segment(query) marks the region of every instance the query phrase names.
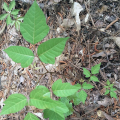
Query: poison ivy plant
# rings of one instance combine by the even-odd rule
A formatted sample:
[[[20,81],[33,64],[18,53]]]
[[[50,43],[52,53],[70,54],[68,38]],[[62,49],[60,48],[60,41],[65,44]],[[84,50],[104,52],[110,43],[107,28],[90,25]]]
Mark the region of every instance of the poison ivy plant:
[[[104,86],[106,89],[105,95],[109,94],[110,92],[110,96],[116,98],[117,100],[117,96],[115,92],[117,89],[112,87],[114,86],[114,84],[110,84],[110,81],[108,79],[106,83],[108,85]]]
[[[35,44],[39,42],[48,34],[49,30],[49,28],[47,24],[46,25],[46,20],[44,15],[42,11],[39,7],[36,1],[35,1],[26,14],[24,18],[23,24],[22,22],[20,25],[20,31],[26,41],[30,42],[31,44]],[[62,52],[65,46],[66,41],[69,39],[68,37],[66,38],[54,38],[47,41],[38,46],[37,53],[39,58],[42,62],[47,63],[54,64],[55,62],[55,57],[59,56]],[[32,51],[27,48],[18,46],[12,46],[4,50],[13,61],[17,63],[21,63],[21,66],[24,68],[29,66],[33,61],[34,57]]]
[[[30,92],[30,95],[28,101],[27,99],[24,95],[20,94],[13,94],[9,96],[7,100],[4,101],[5,106],[3,108],[0,114],[1,115],[9,114],[18,112],[26,106],[34,106],[39,109],[44,109],[43,114],[44,114],[44,118],[49,118],[49,120],[65,120],[65,118],[73,113],[73,110],[71,100],[76,105],[77,105],[82,102],[84,104],[87,97],[87,93],[85,92],[86,88],[88,90],[94,87],[90,84],[87,83],[82,80],[81,79],[82,84],[70,85],[70,83],[62,83],[62,79],[59,79],[53,83],[52,87],[52,91],[59,99],[54,101],[51,97],[51,93],[48,88],[45,87],[40,85]],[[24,18],[17,18],[17,13],[18,15],[19,10],[12,10],[15,5],[15,1],[13,0],[8,7],[6,3],[4,3],[3,7],[6,11],[8,13],[1,15],[0,16],[0,20],[2,20],[6,18],[7,25],[11,24],[12,25],[15,23],[17,29],[19,29],[19,24],[20,26],[20,31],[24,39],[28,42],[34,45],[41,41],[48,33],[49,32],[49,28],[46,22],[45,16],[35,0],[33,4],[28,11],[25,16],[24,19],[23,23],[19,23]],[[62,52],[64,49],[66,42],[69,38],[67,37],[65,38],[53,38],[39,45],[37,49],[37,53],[34,52],[36,56],[36,53],[41,62],[53,64],[55,63],[55,57],[59,56]],[[13,61],[17,63],[21,63],[21,66],[24,68],[29,66],[30,65],[32,66],[30,67],[34,67],[37,65],[31,65],[33,61],[34,57],[33,51],[28,48],[20,46],[12,46],[4,50]],[[99,73],[100,67],[101,64],[97,64],[91,68],[91,72],[89,71],[85,68],[83,68],[83,74],[92,81],[99,82],[98,78],[93,74],[95,74]],[[109,90],[110,92],[111,97],[116,97],[114,91],[116,90],[108,81],[106,86],[107,90],[106,94],[107,94]],[[29,113],[25,116],[24,120],[38,120],[38,119],[34,114],[30,113]],[[10,15],[14,15],[15,20],[12,21]],[[107,88],[111,87],[110,88],[110,90]]]
[[[78,92],[77,92],[74,94],[70,96],[68,96],[69,101],[70,100],[73,100],[73,102],[76,106],[77,105],[81,102],[84,104],[86,100],[87,96],[87,93],[85,91],[86,89],[91,89],[95,87],[90,84],[87,84],[85,81],[82,85],[81,90]],[[85,90],[84,90],[84,89],[85,89]]]
[[[44,112],[44,118],[49,118],[51,120],[57,120],[55,119],[61,120],[65,120],[65,116],[66,117],[72,114],[73,110],[72,105],[67,97],[68,95],[64,93],[68,92],[68,88],[70,91],[70,86],[74,92],[70,94],[72,95],[80,89],[82,88],[80,87],[82,86],[78,85],[79,84],[72,86],[68,83],[62,83],[61,79],[60,79],[56,81],[55,81],[52,87],[54,91],[53,93],[58,94],[58,96],[64,96],[64,98],[62,97],[57,101],[58,100],[52,100],[54,99],[50,98],[50,92],[45,86],[41,86],[41,85],[36,87],[33,91],[31,91],[29,100],[27,105],[27,99],[24,95],[20,94],[14,94],[10,95],[6,101],[4,103],[5,105],[2,110],[0,114],[1,115],[9,114],[11,113],[15,113],[19,111],[25,107],[26,105],[33,106],[34,106],[39,109],[44,109],[43,114]],[[25,117],[24,120],[38,120],[38,118],[34,115],[32,113],[28,113]],[[54,86],[58,85],[60,83],[62,87],[63,86],[62,88],[59,87],[60,90],[65,92],[63,92],[58,91],[58,88]],[[82,85],[83,88],[87,87],[85,85],[90,86],[87,84],[86,83]],[[74,91],[74,89],[75,89],[77,90]],[[91,84],[90,87],[92,87]],[[54,92],[57,91],[57,93]]]
[[[85,68],[83,68],[83,74],[84,74],[86,78],[90,78],[90,81],[99,82],[98,78],[93,74],[95,74],[99,73],[101,63],[99,64],[98,64],[92,67],[91,70],[91,74],[90,71]]]
[[[51,120],[57,120],[55,119],[61,120],[65,120],[65,118],[73,113],[72,103],[69,102],[72,100],[73,100],[75,104],[76,105],[82,102],[84,103],[86,99],[87,95],[87,94],[83,89],[89,88],[88,89],[94,88],[93,87],[93,86],[89,84],[85,83],[82,84],[82,89],[81,88],[81,85],[77,84],[78,85],[73,85],[73,86],[68,83],[62,83],[62,81],[63,80],[59,79],[57,81],[56,80],[52,86],[53,93],[57,96],[60,97],[58,101],[50,98],[50,91],[44,86],[38,85],[35,89],[31,91],[29,101],[28,99],[29,106],[34,106],[39,109],[44,109],[43,114],[44,112],[44,118],[48,118]],[[0,114],[1,115],[3,115],[17,112],[24,108],[27,104],[27,99],[24,95],[20,94],[13,94],[8,97],[8,99],[4,102],[5,106],[3,108],[1,113]],[[38,120],[38,118],[34,115],[32,113],[28,113],[25,117],[24,120],[31,119],[31,120],[33,119]],[[69,90],[70,92],[70,94],[66,94],[68,93]],[[79,90],[81,89],[81,90],[80,92],[77,91]],[[76,94],[76,99],[75,97]],[[73,93],[72,91],[73,89]]]
[[[3,7],[4,10],[8,13],[2,14],[2,15],[0,15],[0,20],[4,20],[6,18],[6,23],[7,23],[7,25],[12,25],[15,24],[16,29],[19,30],[21,21],[22,23],[23,17],[17,17],[18,15],[19,10],[13,9],[15,7],[15,0],[13,0],[11,1],[9,6],[7,5],[7,3],[4,2]],[[12,21],[12,17],[14,18]],[[11,17],[11,16],[13,16]]]
[[[66,100],[65,104],[61,99],[57,101],[52,99],[50,96],[50,92],[46,87],[42,86],[37,86],[30,94],[30,98],[27,104],[27,100],[26,97],[21,94],[14,94],[10,96],[9,97],[4,103],[5,103],[5,105],[0,115],[13,113],[17,112],[22,109],[25,105],[34,106],[39,109],[45,109],[44,112],[44,116],[49,118],[53,120],[54,119],[58,118],[65,119],[66,116],[72,113],[69,109],[73,109],[71,108],[71,104]],[[24,22],[20,24],[20,31],[26,41],[30,42],[31,44],[35,44],[39,42],[48,34],[49,30],[49,28],[47,24],[46,25],[46,20],[44,15],[42,11],[39,7],[36,1],[35,1],[26,14],[24,18]],[[55,62],[55,57],[59,56],[62,52],[64,49],[66,41],[70,38],[66,37],[68,38],[54,38],[47,41],[38,46],[37,53],[39,58],[42,62],[54,64]],[[22,68],[28,67],[33,61],[34,57],[33,51],[28,48],[20,46],[12,46],[4,50],[13,61],[17,63],[21,63]],[[69,89],[71,92],[69,95],[71,95],[73,94],[80,89],[80,85],[76,85],[72,86],[70,84],[64,83],[67,84],[67,88],[61,81],[61,85],[63,85],[63,86],[61,90],[67,93]],[[60,92],[60,94],[59,95],[58,90],[53,84],[53,89],[55,94],[57,93],[58,95],[66,97],[68,95]],[[28,119],[39,119],[32,114],[32,113],[28,113],[25,118],[25,120]],[[12,10],[13,5],[15,5],[13,1],[10,5],[9,9],[7,9],[6,3],[3,8],[7,11]],[[19,24],[19,22],[14,21],[10,24]],[[15,10],[10,13],[16,15],[17,10],[16,12]],[[23,18],[17,18],[17,16],[13,16],[18,20],[20,20]],[[9,13],[7,20],[9,21],[10,14]],[[53,113],[56,117],[51,116]],[[49,111],[50,112],[49,114],[45,114]],[[56,84],[56,83],[57,82],[53,83]],[[71,86],[72,90],[70,88]],[[14,108],[17,107],[17,109]],[[16,98],[17,95],[17,100]]]

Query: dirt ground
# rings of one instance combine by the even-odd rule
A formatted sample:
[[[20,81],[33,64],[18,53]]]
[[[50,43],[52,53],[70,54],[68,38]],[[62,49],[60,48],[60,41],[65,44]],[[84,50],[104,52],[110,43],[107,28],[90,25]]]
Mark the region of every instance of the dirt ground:
[[[52,65],[45,64],[48,71],[52,71],[53,82],[60,78],[61,78],[63,82],[68,82],[73,85],[78,83],[82,83],[81,79],[87,82],[88,80],[83,73],[83,67],[89,70],[95,65],[101,63],[99,75],[98,73],[97,76],[100,82],[91,82],[96,87],[88,91],[86,91],[88,95],[85,104],[81,103],[78,105],[73,105],[74,110],[73,114],[67,117],[66,120],[120,120],[120,17],[120,0],[57,0],[36,0],[46,16],[46,21],[50,28],[50,31],[46,37],[41,41],[43,42],[51,38],[64,37],[70,37],[66,44],[64,51],[58,59],[56,57],[56,64],[58,64],[53,67]],[[35,67],[39,67],[38,71],[34,69],[30,66],[24,69],[20,65],[13,62],[7,55],[3,50],[11,46],[18,45],[27,47],[33,50],[35,48],[31,44],[25,41],[20,32],[16,30],[14,26],[6,26],[2,33],[1,31],[4,26],[5,21],[0,21],[0,100],[1,112],[2,108],[2,99],[7,100],[8,96],[14,93],[21,93],[28,97],[30,92],[34,89],[37,84],[46,86],[47,88],[51,88],[50,74],[40,75],[45,73],[45,70],[41,63],[36,59],[35,59],[33,63]],[[32,0],[16,0],[16,4],[15,8],[20,9],[19,16],[24,16],[27,11],[32,4]],[[23,120],[29,108],[26,107],[18,113],[2,116],[0,116],[0,120]],[[114,83],[114,86],[117,90],[117,99],[111,98],[109,94],[104,96],[105,91],[104,86],[109,78],[110,83]],[[82,9],[79,14],[79,18],[80,24],[77,23],[75,15],[72,15],[73,4],[76,3],[81,5]],[[0,14],[5,13],[5,12],[2,8],[2,1],[0,1]],[[99,110],[107,114],[103,117],[98,116]],[[39,110],[34,108],[30,108],[35,112],[42,112]],[[11,0],[2,0],[9,4]],[[36,47],[42,42],[39,42],[34,46]],[[21,75],[25,79],[21,81]]]

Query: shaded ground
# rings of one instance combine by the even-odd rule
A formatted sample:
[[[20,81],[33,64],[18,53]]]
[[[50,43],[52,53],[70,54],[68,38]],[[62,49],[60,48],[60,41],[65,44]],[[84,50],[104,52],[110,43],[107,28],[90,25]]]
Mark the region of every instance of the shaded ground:
[[[103,111],[112,118],[116,120],[120,120],[120,58],[120,50],[119,46],[115,44],[115,41],[112,37],[120,37],[120,0],[94,0],[90,1],[78,0],[74,1],[82,5],[83,9],[79,15],[81,22],[81,30],[77,31],[76,24],[62,26],[64,19],[74,19],[75,22],[75,17],[71,16],[71,10],[73,3],[69,3],[69,1],[65,0],[55,3],[53,3],[47,0],[43,1],[37,0],[42,9],[43,10],[47,20],[47,23],[50,27],[50,31],[48,35],[44,38],[43,42],[51,38],[60,37],[65,37],[69,36],[70,38],[66,44],[65,50],[58,60],[56,64],[58,64],[55,69],[53,66],[46,65],[46,68],[51,71],[56,73],[51,75],[53,75],[53,82],[50,82],[50,75],[46,74],[42,76],[38,74],[45,74],[44,69],[37,59],[34,62],[36,67],[40,67],[40,69],[36,71],[31,67],[24,69],[18,64],[13,63],[9,57],[2,51],[10,46],[15,45],[19,45],[23,46],[28,47],[33,50],[34,46],[31,45],[24,40],[19,32],[15,32],[14,27],[7,26],[4,31],[0,37],[0,72],[1,76],[0,76],[2,87],[0,93],[0,98],[5,100],[10,94],[17,93],[21,93],[28,97],[30,91],[34,89],[37,84],[44,85],[50,89],[52,83],[59,78],[60,78],[65,82],[70,82],[71,84],[82,83],[80,80],[82,79],[88,81],[83,74],[82,66],[88,69],[97,64],[101,62],[101,66],[100,73],[96,76],[100,79],[100,83],[91,83],[96,87],[88,92],[87,90],[88,95],[87,99],[84,105],[82,103],[77,106],[73,106],[75,112],[70,116],[66,119],[70,120],[74,119],[79,120],[111,120],[111,118],[102,118],[98,117],[97,112],[99,110]],[[117,88],[117,95],[118,99],[113,99],[108,95],[104,95],[105,90],[104,86],[107,80],[108,78],[110,82],[116,84],[113,86]],[[27,107],[25,109],[15,114],[8,115],[0,118],[2,120],[22,120],[27,112]],[[29,8],[31,4],[18,1],[17,0],[16,9],[20,9],[21,16],[23,16]],[[89,12],[89,18],[85,24],[85,17]],[[1,30],[4,24],[4,21],[0,21]],[[31,109],[35,112],[41,112],[37,109]],[[24,81],[21,81],[21,76],[24,77]],[[58,28],[60,28],[61,32],[57,32]],[[109,38],[105,41],[106,36],[111,38]],[[36,47],[41,43],[37,43],[35,47]],[[0,13],[5,11],[1,9]],[[104,103],[97,102],[102,101],[103,99]],[[9,0],[4,1],[9,3]]]

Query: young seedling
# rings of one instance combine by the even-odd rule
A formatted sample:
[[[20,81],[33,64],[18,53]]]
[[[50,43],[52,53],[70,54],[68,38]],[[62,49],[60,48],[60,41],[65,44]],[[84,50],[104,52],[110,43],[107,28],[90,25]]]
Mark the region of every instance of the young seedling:
[[[19,10],[13,9],[15,6],[15,0],[14,0],[12,1],[11,1],[9,6],[8,7],[7,3],[4,2],[3,7],[3,9],[7,12],[4,14],[0,15],[0,20],[4,20],[5,18],[6,20],[7,25],[11,25],[11,27],[14,23],[17,30],[19,30],[20,26],[21,21],[22,23],[23,17],[17,17],[18,15]],[[14,19],[13,21],[11,17],[11,15]],[[6,18],[7,18],[8,19],[6,19]]]
[[[87,93],[84,91],[87,90],[94,88],[95,87],[90,84],[86,84],[88,83],[84,82],[81,87],[79,92],[77,92],[71,96],[68,96],[69,101],[70,100],[73,100],[74,105],[77,105],[81,103],[82,102],[84,104],[86,100],[87,96]]]
[[[85,68],[83,68],[83,74],[84,74],[86,78],[90,78],[90,81],[99,82],[98,78],[94,75],[99,73],[101,63],[99,64],[98,64],[94,66],[92,66],[91,70],[91,74],[90,71]]]
[[[108,85],[104,86],[106,89],[105,95],[108,95],[106,94],[110,93],[110,96],[116,98],[117,100],[117,96],[115,92],[117,89],[113,88],[114,84],[110,84],[110,81],[108,79],[106,83]]]

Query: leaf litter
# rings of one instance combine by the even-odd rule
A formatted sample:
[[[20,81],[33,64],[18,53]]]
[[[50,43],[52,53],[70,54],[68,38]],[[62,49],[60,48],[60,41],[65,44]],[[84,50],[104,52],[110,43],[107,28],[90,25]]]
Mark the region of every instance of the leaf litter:
[[[58,79],[58,78],[62,78],[64,82],[68,81],[71,83],[80,83],[81,78],[87,82],[87,80],[84,76],[81,68],[84,67],[90,69],[94,65],[98,63],[102,62],[101,67],[102,72],[98,76],[100,82],[105,83],[108,79],[113,79],[114,86],[120,91],[120,85],[119,65],[116,65],[116,63],[120,63],[119,52],[120,28],[119,26],[120,22],[119,20],[112,24],[111,24],[116,18],[120,16],[119,11],[120,2],[118,0],[114,1],[109,0],[105,1],[99,0],[101,1],[87,1],[81,0],[73,1],[63,0],[65,1],[57,0],[47,0],[45,1],[41,0],[37,0],[38,4],[45,7],[41,7],[46,15],[46,20],[49,16],[47,23],[50,27],[50,32],[46,38],[45,37],[43,41],[59,36],[61,37],[70,36],[69,44],[66,44],[66,47],[62,55],[56,58],[56,65],[45,65],[47,69],[55,73],[53,76],[54,81]],[[49,88],[51,87],[50,79],[50,75],[39,75],[45,73],[45,71],[41,64],[35,59],[36,63],[26,69],[22,69],[19,64],[14,63],[3,51],[6,47],[17,45],[30,47],[30,44],[23,40],[19,32],[14,31],[14,27],[8,27],[10,34],[6,28],[0,37],[0,66],[1,82],[3,94],[1,98],[1,107],[3,106],[2,101],[7,98],[10,94],[17,93],[22,93],[27,96],[30,92],[38,83],[45,86]],[[120,93],[118,93],[118,97],[117,102],[108,96],[104,98],[104,94],[100,94],[103,88],[102,84],[96,84],[97,87],[92,90],[88,91],[88,96],[84,105],[82,103],[75,107],[75,113],[67,118],[66,119],[93,119],[111,119],[111,117],[114,119],[120,119],[119,111],[115,113],[120,107]],[[24,10],[28,9],[30,5],[34,1],[26,1],[22,0],[18,1],[16,0],[19,8],[20,7],[22,15],[25,14]],[[24,109],[13,116],[13,115],[1,117],[1,119],[11,119],[9,120],[18,119],[23,120],[25,113],[26,109]],[[99,109],[104,113],[104,117],[100,118],[97,114],[97,110]],[[41,111],[35,109],[34,113],[41,115]],[[107,40],[105,44],[103,45],[103,39],[106,37]],[[106,66],[108,59],[112,64]],[[96,41],[98,41],[98,45],[96,45],[97,50],[96,52],[95,45]],[[116,44],[111,47],[114,41]],[[106,51],[104,51],[103,47],[104,45]],[[9,4],[9,0],[5,1]],[[106,60],[106,52],[108,56]],[[88,112],[86,108],[90,108]],[[114,75],[114,74],[116,74],[117,80]],[[85,9],[82,7],[86,5]],[[115,112],[113,115],[111,111]],[[108,78],[108,74],[111,74]],[[33,46],[31,49],[34,50]],[[97,89],[98,93],[95,92]],[[104,118],[108,115],[109,117]],[[12,78],[9,76],[12,75]],[[59,6],[59,10],[57,9]],[[60,29],[58,32],[58,28]],[[77,10],[77,12],[74,11]],[[107,79],[104,78],[107,77]]]

